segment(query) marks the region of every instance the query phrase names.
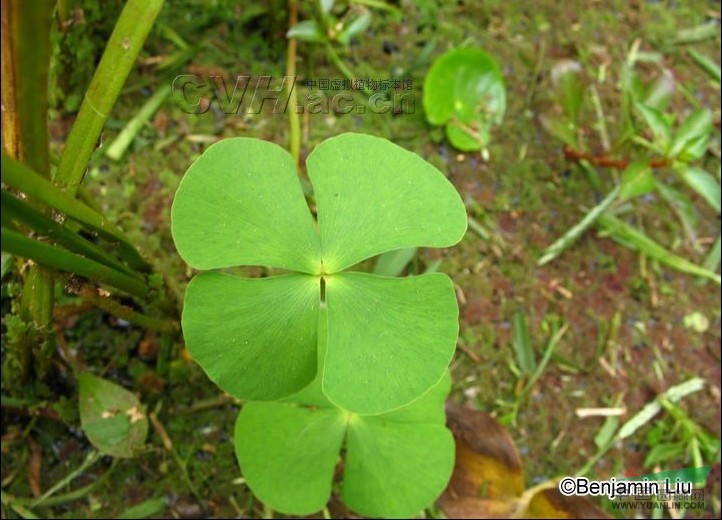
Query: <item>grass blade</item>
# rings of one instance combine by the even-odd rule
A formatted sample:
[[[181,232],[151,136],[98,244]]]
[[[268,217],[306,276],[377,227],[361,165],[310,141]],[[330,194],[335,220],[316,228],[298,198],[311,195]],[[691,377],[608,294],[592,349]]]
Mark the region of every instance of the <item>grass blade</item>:
[[[77,274],[99,283],[107,284],[137,297],[144,298],[150,290],[146,284],[136,278],[112,269],[105,265],[69,252],[56,246],[52,246],[29,238],[15,231],[10,230],[3,227],[1,232],[2,250],[11,254],[32,260],[37,263],[46,267]]]
[[[94,244],[63,226],[51,218],[3,190],[0,194],[1,209],[8,217],[17,221],[28,227],[38,234],[52,239],[64,247],[72,251],[104,264],[114,269],[142,280],[141,276],[134,273],[116,259]]]
[[[23,192],[29,197],[42,202],[74,219],[99,233],[110,240],[119,243],[118,252],[128,263],[134,269],[145,272],[149,266],[142,258],[122,232],[102,216],[72,196],[56,187],[48,180],[44,178],[23,164],[10,158],[3,154],[1,165],[1,180],[10,186]]]
[[[407,248],[389,252],[381,255],[378,259],[372,273],[384,276],[389,276],[394,277],[399,276],[414,257],[417,251],[417,248]]]
[[[587,213],[584,218],[564,235],[547,248],[536,264],[540,266],[549,262],[555,258],[572,244],[607,210],[616,199],[620,191],[620,187],[618,186],[611,191],[603,201]]]
[[[123,155],[143,126],[155,113],[171,92],[171,84],[166,84],[159,88],[145,103],[133,118],[128,122],[120,133],[108,148],[106,154],[109,158],[116,161],[120,159]]]
[[[664,248],[645,235],[615,217],[608,215],[603,215],[598,220],[598,224],[602,226],[613,238],[646,255],[679,271],[689,274],[706,278],[711,280],[718,284],[722,283],[721,282],[720,276],[708,270],[674,254]]]
[[[514,345],[520,369],[523,374],[530,374],[534,372],[536,368],[536,360],[529,336],[528,328],[526,324],[525,315],[521,310],[513,316]]]
[[[720,66],[715,63],[712,59],[704,55],[693,49],[688,49],[688,53],[698,66],[704,70],[710,77],[718,83],[721,83],[721,71]]]

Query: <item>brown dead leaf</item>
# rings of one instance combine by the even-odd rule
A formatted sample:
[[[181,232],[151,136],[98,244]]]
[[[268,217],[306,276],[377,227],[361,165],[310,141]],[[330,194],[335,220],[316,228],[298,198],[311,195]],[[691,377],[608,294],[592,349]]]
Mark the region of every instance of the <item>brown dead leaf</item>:
[[[604,513],[583,497],[564,497],[556,488],[555,482],[548,481],[525,491],[521,457],[508,431],[489,415],[447,402],[447,424],[453,433],[456,443],[456,466],[448,486],[438,503],[449,518],[469,519],[478,518],[608,518]]]
[[[32,437],[28,437],[28,441],[30,448],[30,455],[27,472],[29,485],[32,493],[34,497],[38,497],[42,495],[41,477],[42,463],[42,453],[41,446]]]

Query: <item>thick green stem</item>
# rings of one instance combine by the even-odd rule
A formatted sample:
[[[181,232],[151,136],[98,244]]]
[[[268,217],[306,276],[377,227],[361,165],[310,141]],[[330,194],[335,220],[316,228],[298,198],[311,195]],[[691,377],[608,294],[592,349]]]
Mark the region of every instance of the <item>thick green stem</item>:
[[[120,16],[82,103],[80,111],[69,136],[54,179],[55,184],[66,190],[70,195],[75,195],[80,184],[103,127],[111,112],[144,42],[165,0],[128,0]]]
[[[32,260],[37,263],[47,267],[77,274],[97,282],[107,284],[140,298],[145,298],[150,289],[143,281],[112,269],[105,265],[29,238],[15,231],[2,228],[1,237],[3,250],[11,254]]]
[[[47,119],[48,101],[48,80],[50,49],[50,32],[53,1],[43,0],[38,2],[9,2],[11,32],[13,43],[11,60],[14,72],[15,118],[17,137],[17,152],[20,160],[45,177],[49,177],[49,160]],[[52,274],[37,266],[31,266],[26,277],[23,290],[23,307],[38,329],[47,330],[52,320],[52,309],[54,297]]]

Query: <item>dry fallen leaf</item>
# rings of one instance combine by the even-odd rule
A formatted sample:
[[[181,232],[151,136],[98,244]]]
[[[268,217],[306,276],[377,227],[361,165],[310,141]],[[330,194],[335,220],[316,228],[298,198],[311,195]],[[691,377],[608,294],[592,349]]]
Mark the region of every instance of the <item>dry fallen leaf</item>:
[[[525,491],[521,457],[508,431],[489,415],[462,407],[452,402],[447,402],[447,423],[456,441],[456,465],[449,485],[440,499],[439,504],[448,517],[461,519],[504,518],[609,518],[601,510],[582,497],[567,497],[558,492],[555,481],[548,481]]]

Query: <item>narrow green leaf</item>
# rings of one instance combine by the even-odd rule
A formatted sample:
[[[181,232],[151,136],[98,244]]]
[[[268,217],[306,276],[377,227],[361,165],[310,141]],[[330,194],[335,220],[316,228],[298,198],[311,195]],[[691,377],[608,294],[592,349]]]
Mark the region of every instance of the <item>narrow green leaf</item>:
[[[515,313],[513,319],[514,341],[514,347],[522,374],[527,375],[533,373],[536,367],[536,360],[533,348],[530,341],[528,329],[526,323],[525,314],[521,311]]]
[[[563,60],[554,65],[551,72],[552,82],[557,90],[560,103],[570,121],[576,124],[578,120],[584,97],[584,87],[580,79],[581,71],[581,67],[578,62],[571,60]]]
[[[320,0],[320,2],[321,8],[323,13],[326,14],[330,13],[334,5],[335,1],[336,0]]]
[[[574,148],[578,145],[577,130],[574,125],[566,121],[552,117],[542,115],[540,117],[540,121],[545,130],[553,136],[560,140],[564,143]]]
[[[321,239],[324,273],[339,272],[365,259],[388,251],[417,246],[428,247],[448,247],[460,241],[466,231],[467,219],[465,208],[455,188],[438,170],[418,156],[384,139],[368,135],[347,133],[326,140],[313,150],[307,160],[307,169],[316,194],[318,226]]]
[[[155,516],[161,514],[167,507],[166,499],[159,497],[148,499],[127,509],[118,516],[119,519],[143,519]]]
[[[603,215],[598,219],[598,223],[616,240],[622,241],[640,252],[677,270],[685,273],[706,278],[711,280],[718,284],[721,283],[720,276],[686,260],[670,252],[659,245],[644,234],[634,229],[620,220],[610,215]]]
[[[716,212],[720,214],[721,208],[721,188],[719,182],[710,174],[705,171],[695,167],[689,166],[680,169],[680,174],[685,183],[709,203]]]
[[[317,353],[320,287],[318,277],[296,274],[268,278],[250,279],[217,273],[203,273],[193,278],[186,292],[182,321],[184,335],[188,349],[212,381],[229,394],[241,399],[273,400],[288,396],[300,390],[313,380],[317,371]]]
[[[583,219],[560,238],[544,250],[542,257],[537,261],[537,265],[543,265],[549,262],[555,258],[574,243],[596,220],[601,215],[609,208],[616,199],[620,192],[620,187],[616,186],[605,198],[602,202],[587,213]]]
[[[623,172],[621,178],[621,186],[619,195],[620,199],[631,199],[651,192],[655,186],[655,179],[651,168],[646,161],[637,161],[630,164]]]
[[[650,468],[660,463],[665,462],[680,457],[684,457],[686,446],[684,443],[678,442],[676,443],[660,443],[653,446],[647,454],[644,461],[644,466]]]
[[[660,75],[646,87],[644,96],[641,103],[646,106],[662,112],[666,110],[670,102],[675,90],[675,80],[671,71],[665,68]]]
[[[23,164],[10,158],[2,153],[1,180],[10,186],[23,192],[30,198],[41,202],[63,213],[102,235],[113,242],[118,242],[118,252],[129,264],[133,269],[144,271],[148,269],[148,264],[143,260],[130,241],[120,230],[101,215],[70,195],[62,191],[46,179]]]
[[[7,217],[15,220],[30,228],[38,234],[52,239],[72,251],[104,264],[111,268],[142,280],[141,276],[132,272],[124,265],[104,250],[58,223],[46,215],[36,210],[26,203],[2,190],[1,196],[2,206],[2,212],[6,213]]]
[[[710,58],[693,49],[688,49],[687,52],[697,64],[699,66],[714,80],[718,83],[721,81],[722,73],[719,65]]]
[[[681,29],[676,33],[672,39],[672,43],[677,45],[701,42],[716,37],[719,33],[719,27],[718,23],[714,21],[710,21],[694,27]]]
[[[311,273],[320,273],[321,264],[318,239],[311,213],[305,200],[292,156],[278,145],[257,139],[247,138],[230,138],[212,145],[193,163],[184,176],[176,193],[171,212],[173,238],[179,253],[187,263],[198,269],[212,269],[242,265],[264,265]]]
[[[440,273],[403,278],[386,278],[363,273],[343,273],[328,277],[326,283],[326,297],[328,309],[329,335],[323,378],[323,391],[332,402],[343,409],[362,414],[376,414],[401,407],[416,399],[439,381],[453,356],[458,332],[458,309],[452,283],[446,276]]]
[[[674,403],[678,402],[683,398],[699,391],[703,389],[705,384],[703,379],[696,377],[682,383],[669,388],[655,399],[647,404],[624,424],[619,430],[616,437],[619,441],[631,436],[640,428],[649,422],[658,413],[662,410],[660,403],[660,399],[668,399]]]
[[[689,160],[695,159],[701,157],[700,149],[704,152],[709,136],[713,129],[711,112],[706,109],[699,109],[694,111],[689,115],[678,129],[670,147],[669,153],[669,157],[675,157],[685,155],[684,159]]]
[[[128,0],[118,20],[88,89],[78,115],[69,135],[54,178],[55,184],[64,188],[73,197],[81,183],[88,164],[105,123],[110,114],[148,34],[165,0]]]
[[[346,430],[347,414],[337,409],[308,409],[285,403],[251,403],[246,404],[238,417],[235,428],[236,455],[246,480],[254,494],[273,509],[288,515],[310,515],[322,509],[330,499],[334,472]]]
[[[594,441],[595,445],[598,449],[602,449],[609,445],[613,441],[616,430],[619,423],[619,416],[608,416],[606,419],[602,427],[596,435],[595,434]]]
[[[81,425],[90,442],[102,453],[121,458],[130,458],[139,454],[143,449],[148,430],[148,420],[145,413],[145,408],[134,394],[113,383],[85,372],[78,376],[79,388],[79,401]]]
[[[673,209],[679,218],[690,242],[696,241],[697,235],[696,231],[697,221],[697,214],[694,205],[689,197],[683,193],[663,183],[657,183],[656,189]]]
[[[666,152],[671,140],[671,136],[672,132],[671,125],[660,111],[637,102],[634,106],[644,119],[647,125],[652,131],[655,143],[663,153]]]
[[[2,249],[8,253],[32,260],[41,265],[51,268],[77,274],[99,283],[103,283],[115,287],[140,298],[144,298],[150,289],[143,281],[90,259],[79,256],[59,248],[29,238],[15,231],[2,227]]]
[[[362,34],[370,27],[372,20],[372,15],[369,10],[365,10],[362,14],[346,25],[336,39],[344,45],[348,45],[353,38]]]
[[[373,271],[374,274],[393,277],[401,275],[402,272],[415,256],[418,248],[407,248],[389,252],[379,256]]]
[[[144,125],[155,113],[171,92],[171,84],[168,83],[160,87],[144,104],[136,114],[125,126],[121,132],[107,149],[106,154],[109,158],[116,161],[121,158],[130,144]]]
[[[325,34],[316,22],[312,20],[306,20],[298,23],[288,30],[287,35],[286,33],[287,38],[294,38],[302,41],[320,43],[324,42],[326,38]]]

